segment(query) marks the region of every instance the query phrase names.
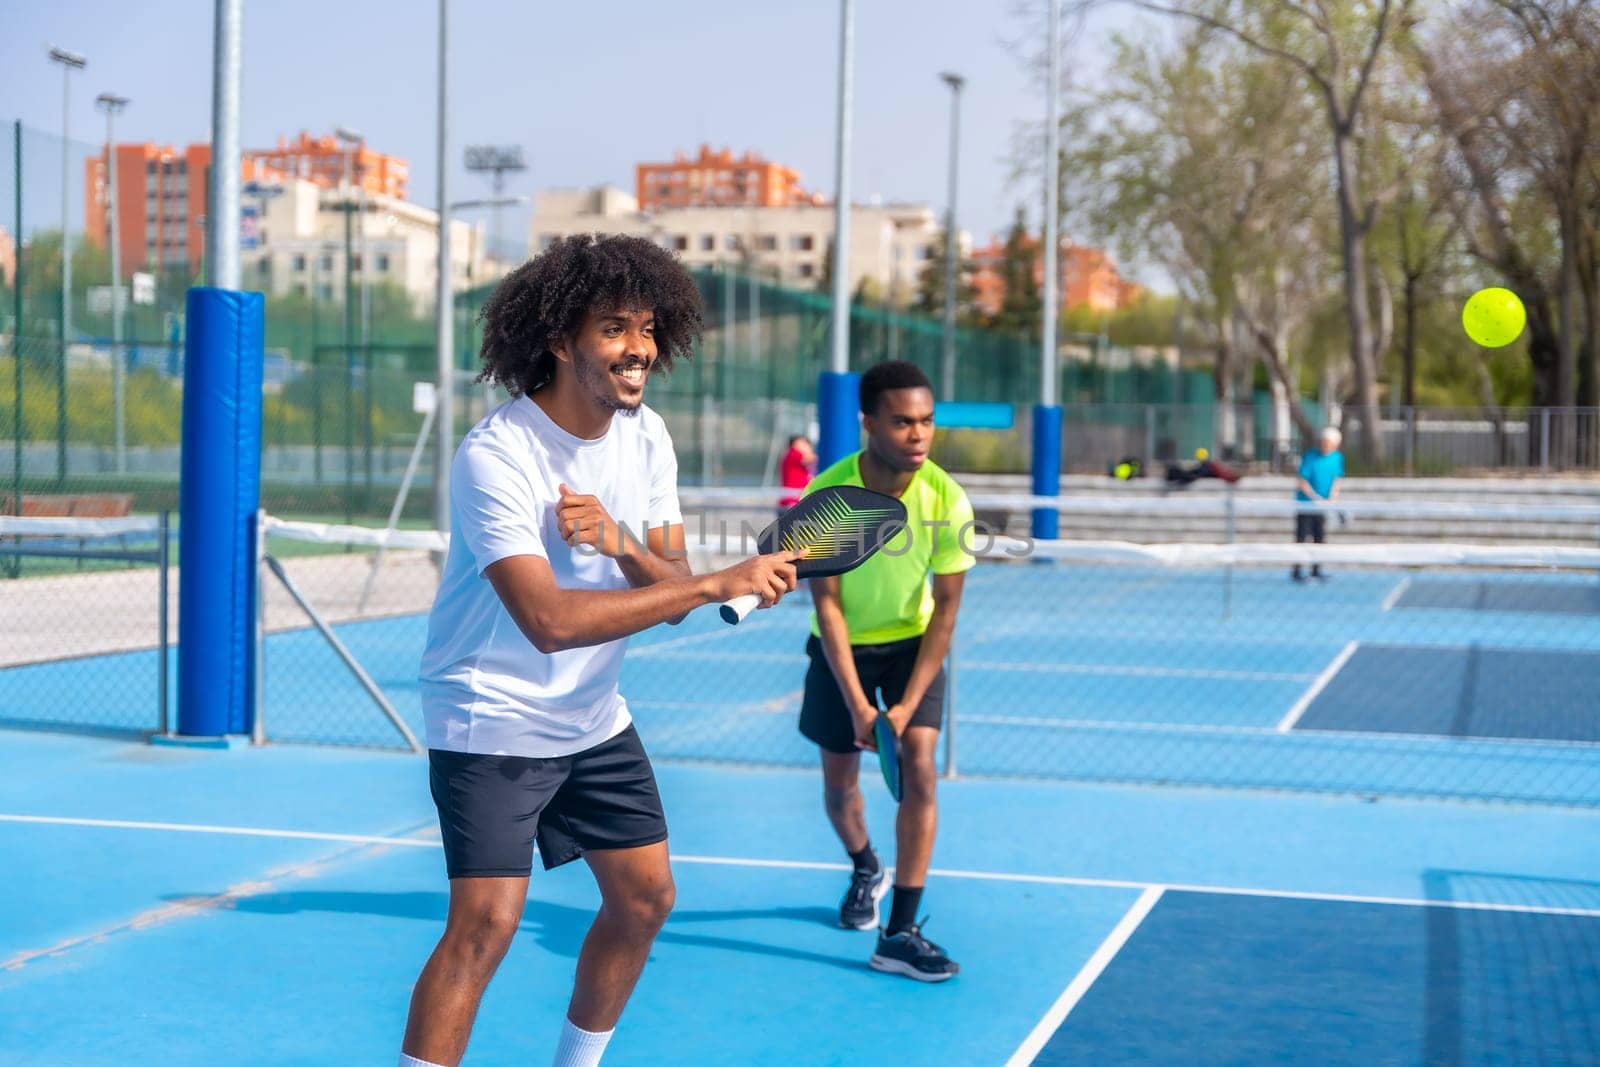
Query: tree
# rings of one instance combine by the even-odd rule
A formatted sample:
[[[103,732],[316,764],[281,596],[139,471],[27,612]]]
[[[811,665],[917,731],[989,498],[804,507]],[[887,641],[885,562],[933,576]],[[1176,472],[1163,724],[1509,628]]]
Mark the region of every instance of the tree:
[[[1004,290],[1001,306],[988,324],[992,329],[1033,339],[1039,337],[1043,310],[1042,292],[1036,273],[1040,266],[1043,248],[1040,241],[1032,237],[1027,230],[1025,210],[1019,205],[1011,228],[1008,232],[998,271]]]
[[[1360,165],[1368,131],[1365,112],[1366,98],[1380,61],[1390,49],[1393,39],[1408,32],[1413,0],[1321,0],[1309,6],[1290,0],[1129,0],[1136,8],[1182,18],[1225,34],[1263,58],[1273,60],[1298,76],[1319,100],[1332,161],[1334,202],[1337,208],[1348,340],[1362,422],[1361,451],[1368,463],[1381,462],[1383,447],[1379,427],[1377,368],[1379,357],[1388,344],[1382,306],[1377,324],[1371,311],[1375,278],[1366,244],[1386,195],[1372,191]],[[1079,0],[1078,11],[1093,5],[1098,0]],[[1378,288],[1378,300],[1386,299],[1387,290]]]
[[[942,231],[928,250],[928,259],[918,276],[916,292],[913,305],[914,309],[930,315],[942,315],[945,301],[946,251],[946,233]],[[974,309],[977,293],[973,278],[975,266],[971,258],[958,255],[955,294],[956,315],[958,322],[971,325],[975,317]]]
[[[1528,311],[1528,353],[1535,372],[1534,404],[1566,408],[1581,396],[1584,403],[1600,403],[1600,255],[1600,151],[1600,13],[1582,0],[1480,0],[1413,50],[1438,119],[1454,150],[1450,169],[1452,206],[1470,252],[1520,294]],[[1557,423],[1557,447],[1572,446],[1565,419]]]
[[[1396,201],[1391,220],[1390,233],[1395,246],[1394,260],[1401,275],[1402,326],[1400,347],[1401,367],[1401,403],[1408,408],[1414,408],[1417,402],[1418,327],[1424,305],[1436,295],[1439,284],[1446,279],[1452,262],[1451,251],[1458,238],[1459,227],[1450,215],[1445,193],[1439,188],[1437,177],[1431,174],[1425,181],[1407,184]]]
[[[1067,211],[1080,229],[1116,246],[1125,260],[1158,262],[1173,276],[1210,338],[1220,446],[1227,450],[1238,444],[1233,402],[1257,355],[1270,367],[1282,427],[1298,416],[1303,433],[1313,430],[1293,402],[1298,380],[1288,343],[1325,294],[1320,281],[1326,258],[1328,203],[1304,178],[1327,165],[1324,142],[1307,135],[1316,118],[1306,94],[1283,91],[1275,63],[1257,57],[1207,26],[1189,27],[1173,45],[1119,40],[1102,90],[1067,112],[1062,173],[1075,192]]]

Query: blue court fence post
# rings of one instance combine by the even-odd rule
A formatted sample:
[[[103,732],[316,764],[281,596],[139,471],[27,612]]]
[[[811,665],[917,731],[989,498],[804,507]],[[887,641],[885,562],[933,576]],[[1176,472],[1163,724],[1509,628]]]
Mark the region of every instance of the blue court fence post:
[[[819,437],[817,450],[819,471],[860,449],[859,391],[860,375],[852,372],[823,371],[818,377],[818,415]]]
[[[1032,455],[1032,494],[1037,497],[1059,497],[1060,489],[1062,424],[1062,408],[1058,405],[1036,405],[1033,410]],[[1055,507],[1034,507],[1032,511],[1031,533],[1034,539],[1055,540],[1058,536],[1059,513]]]
[[[177,741],[226,744],[228,736],[250,733],[254,679],[255,548],[260,491],[261,406],[264,347],[264,295],[196,286],[187,295],[180,503]]]

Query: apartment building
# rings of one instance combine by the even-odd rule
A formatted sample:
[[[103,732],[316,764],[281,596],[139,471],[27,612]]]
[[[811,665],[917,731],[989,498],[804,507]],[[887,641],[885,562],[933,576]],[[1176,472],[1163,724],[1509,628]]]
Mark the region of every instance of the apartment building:
[[[640,210],[651,213],[671,208],[722,206],[782,207],[803,203],[818,203],[822,198],[801,189],[799,172],[748,152],[737,158],[727,147],[716,153],[703,144],[693,159],[679,153],[670,163],[637,163],[635,196]]]
[[[343,300],[347,268],[352,287],[393,285],[403,289],[418,312],[434,305],[436,296],[438,213],[405,200],[382,194],[362,195],[348,189],[328,189],[302,179],[290,179],[266,187],[272,196],[243,196],[243,210],[256,213],[256,240],[240,250],[242,287],[279,295],[294,293],[337,304]],[[481,225],[454,218],[450,225],[452,285],[456,290],[468,287],[486,276],[486,246]],[[347,263],[346,213],[350,219]]]
[[[332,137],[313,138],[302,132],[293,142],[280,139],[277,148],[242,152],[241,285],[275,295],[296,292],[336,301],[343,299],[345,268],[345,214],[350,212],[352,237],[349,267],[357,285],[392,283],[404,289],[418,309],[432,305],[435,297],[438,215],[405,199],[409,167],[404,160]],[[110,153],[117,169],[122,273],[197,274],[203,262],[210,144],[193,144],[182,150],[153,144],[117,144]],[[458,219],[451,224],[452,282],[463,287],[484,276],[485,245],[480,228]],[[101,243],[109,239],[109,174],[105,152],[86,159],[86,234]]]
[[[536,252],[545,250],[559,237],[580,233],[628,233],[647,237],[672,250],[691,268],[733,264],[744,270],[754,270],[785,286],[815,288],[825,276],[835,225],[833,205],[810,200],[773,207],[759,204],[663,207],[647,212],[634,195],[608,185],[581,189],[552,189],[539,192],[530,224],[530,245]],[[940,224],[934,209],[924,204],[857,204],[850,209],[850,245],[848,259],[852,291],[868,279],[880,295],[896,294],[903,304],[914,296],[918,277],[938,243]]]
[[[1062,238],[1058,255],[1060,285],[1058,300],[1062,310],[1086,306],[1095,311],[1115,311],[1133,302],[1142,290],[1138,285],[1122,278],[1108,255],[1102,250],[1076,244],[1067,238]],[[971,254],[975,265],[973,280],[977,295],[975,303],[984,314],[997,314],[1005,300],[1006,286],[1002,271],[1005,255],[1004,241],[997,238]],[[1044,282],[1042,241],[1029,235],[1023,242],[1026,253],[1032,255],[1034,283],[1042,289]]]

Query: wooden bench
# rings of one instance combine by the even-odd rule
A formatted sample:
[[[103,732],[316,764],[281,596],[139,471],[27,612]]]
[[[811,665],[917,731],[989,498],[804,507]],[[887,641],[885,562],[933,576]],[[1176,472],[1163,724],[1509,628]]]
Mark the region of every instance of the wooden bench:
[[[53,517],[120,518],[131,514],[134,502],[134,493],[30,494],[24,493],[21,498],[22,506],[20,514],[24,517]],[[16,515],[15,498],[10,495],[0,495],[0,514]]]

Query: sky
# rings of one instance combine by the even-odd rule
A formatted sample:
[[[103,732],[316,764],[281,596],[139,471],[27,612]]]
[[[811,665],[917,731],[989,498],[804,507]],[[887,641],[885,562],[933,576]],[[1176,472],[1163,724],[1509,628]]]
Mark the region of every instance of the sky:
[[[701,143],[755,153],[799,170],[803,188],[832,197],[834,180],[840,8],[839,0],[677,0],[618,0],[593,4],[449,0],[451,201],[490,196],[489,177],[465,171],[461,153],[466,144],[520,144],[531,169],[507,176],[507,195],[611,183],[633,192],[633,164],[695,152]],[[1043,0],[855,0],[852,199],[927,203],[942,215],[947,199],[951,92],[938,76],[948,69],[967,78],[962,95],[956,224],[980,241],[1004,233],[1019,203],[1038,226],[1039,178],[1014,179],[1013,144],[1019,126],[1044,120],[1044,90],[1011,41],[1046,35]],[[336,125],[361,131],[371,147],[410,162],[410,200],[436,206],[438,3],[433,0],[244,0],[242,147],[266,148],[301,131],[329,135]],[[107,90],[132,99],[118,120],[117,140],[181,145],[210,139],[214,0],[68,0],[28,5],[12,0],[0,39],[0,116],[55,135],[62,126],[62,71],[46,57],[51,44],[85,55],[89,66],[73,75],[69,119],[72,139],[99,143],[106,124],[93,99]],[[1081,82],[1092,69],[1108,31],[1138,26],[1130,14],[1107,7],[1068,46],[1065,64]],[[505,214],[505,227],[525,228],[526,211]]]

